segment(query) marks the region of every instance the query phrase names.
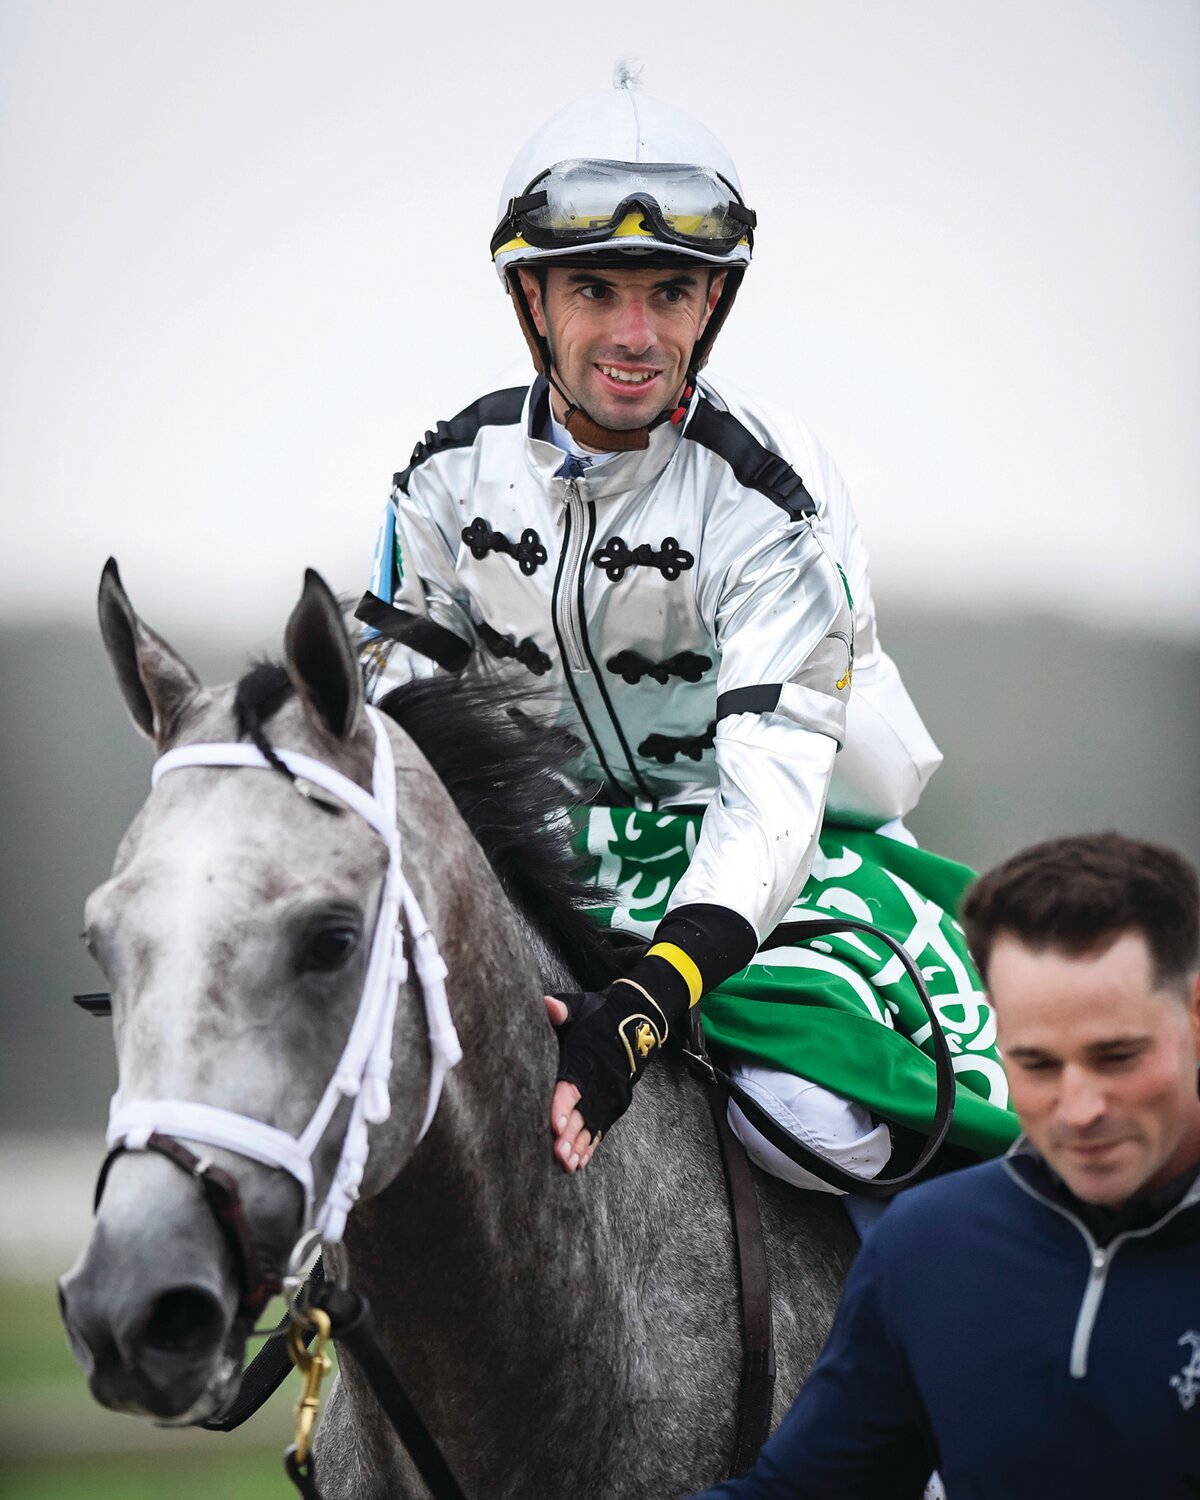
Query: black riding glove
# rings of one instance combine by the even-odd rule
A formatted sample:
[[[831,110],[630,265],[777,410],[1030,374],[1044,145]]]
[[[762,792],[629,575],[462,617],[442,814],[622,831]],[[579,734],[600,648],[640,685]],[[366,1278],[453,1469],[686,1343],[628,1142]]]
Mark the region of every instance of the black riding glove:
[[[754,931],[743,917],[727,908],[698,904],[678,908],[659,923],[652,946],[627,975],[600,991],[556,995],[568,1008],[568,1018],[558,1027],[559,1055],[558,1080],[574,1084],[581,1092],[577,1108],[594,1141],[624,1113],[631,1101],[633,1088],[653,1054],[659,1050],[672,1032],[682,1037],[689,1009],[703,993],[746,965],[757,945]]]
[[[688,1007],[673,1003],[661,1004],[638,982],[622,978],[600,992],[567,993],[556,996],[568,1007],[568,1018],[558,1027],[559,1059],[558,1080],[574,1084],[581,1092],[577,1107],[594,1141],[628,1109],[634,1085],[654,1052],[665,1042],[672,1026],[681,1026]]]

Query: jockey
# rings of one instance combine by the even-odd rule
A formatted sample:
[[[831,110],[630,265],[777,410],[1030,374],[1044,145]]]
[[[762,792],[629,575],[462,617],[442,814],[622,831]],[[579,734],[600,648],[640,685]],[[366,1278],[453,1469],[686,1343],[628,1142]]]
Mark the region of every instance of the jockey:
[[[756,220],[729,154],[701,124],[641,91],[620,64],[611,89],[567,105],[518,153],[504,184],[490,252],[538,371],[531,386],[492,392],[425,436],[396,483],[364,603],[368,684],[374,697],[411,676],[510,659],[530,675],[529,711],[568,727],[580,741],[579,792],[590,820],[580,846],[600,858],[600,883],[628,887],[603,840],[621,818],[629,841],[669,825],[685,852],[684,867],[650,923],[619,909],[612,920],[652,937],[646,954],[603,992],[546,997],[562,1057],[550,1115],[557,1159],[568,1172],[587,1164],[602,1134],[629,1106],[634,1084],[666,1037],[684,1030],[689,1008],[745,967],[806,887],[824,819],[908,838],[901,824],[941,759],[878,639],[864,548],[841,477],[801,423],[781,417],[704,368],[751,260]],[[888,1124],[842,1093],[746,1056],[738,1076],[806,1141],[863,1177],[881,1173],[893,1148]],[[807,1188],[823,1185],[781,1157],[734,1108],[732,1122],[757,1161]]]

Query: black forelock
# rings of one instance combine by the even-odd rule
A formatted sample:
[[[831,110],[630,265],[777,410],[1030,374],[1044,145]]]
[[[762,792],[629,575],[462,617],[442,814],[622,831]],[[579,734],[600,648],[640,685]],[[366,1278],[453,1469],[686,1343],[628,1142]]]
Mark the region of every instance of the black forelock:
[[[265,734],[265,725],[292,695],[293,689],[286,670],[279,664],[265,660],[255,663],[235,685],[234,714],[239,738],[248,738],[266,758],[273,768],[293,780],[292,774],[278,758]]]

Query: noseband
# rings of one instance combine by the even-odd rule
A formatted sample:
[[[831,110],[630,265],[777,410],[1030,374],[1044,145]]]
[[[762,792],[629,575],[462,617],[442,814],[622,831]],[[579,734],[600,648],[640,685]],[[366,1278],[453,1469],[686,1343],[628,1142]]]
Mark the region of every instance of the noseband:
[[[179,1099],[122,1100],[119,1087],[112,1100],[106,1139],[109,1150],[97,1187],[97,1204],[112,1160],[124,1151],[158,1151],[196,1176],[246,1271],[242,1310],[254,1318],[277,1285],[249,1272],[257,1264],[231,1178],[206,1159],[194,1156],[178,1139],[225,1150],[289,1173],[304,1193],[303,1231],[296,1249],[318,1238],[328,1244],[341,1240],[349,1212],[357,1200],[369,1153],[369,1127],[389,1118],[393,1028],[399,992],[409,973],[401,915],[411,937],[412,959],[423,994],[430,1046],[429,1094],[418,1140],[424,1137],[435,1114],[446,1075],[463,1057],[444,988],[447,970],[436,941],[402,869],[400,835],[396,818],[396,779],[393,752],[384,721],[375,708],[365,709],[375,737],[371,793],[322,761],[297,752],[276,750],[277,757],[300,781],[321,788],[363,818],[386,845],[387,864],[361,997],[343,1052],[306,1128],[297,1137],[255,1118],[215,1106]],[[152,767],[152,786],[169,772],[188,767],[272,768],[256,746],[231,742],[187,745],[165,752]],[[316,1205],[313,1159],[338,1105],[347,1098],[353,1101],[337,1165],[319,1210]],[[218,1206],[232,1194],[231,1208]]]

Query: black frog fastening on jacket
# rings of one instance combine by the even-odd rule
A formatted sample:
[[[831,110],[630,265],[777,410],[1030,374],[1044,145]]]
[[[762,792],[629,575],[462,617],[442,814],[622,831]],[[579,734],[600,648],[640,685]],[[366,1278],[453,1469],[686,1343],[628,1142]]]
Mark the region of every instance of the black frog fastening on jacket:
[[[480,639],[492,655],[500,659],[511,658],[539,677],[548,672],[552,664],[551,659],[531,638],[525,638],[518,642],[512,634],[502,634],[481,620],[476,627]]]
[[[504,533],[494,530],[484,517],[476,517],[461,531],[461,537],[477,560],[482,560],[492,551],[510,555],[517,561],[521,572],[528,577],[534,574],[539,566],[547,563],[547,552],[536,530],[529,528],[523,530],[519,541],[515,543]]]
[[[636,566],[647,566],[657,568],[665,579],[672,581],[694,566],[694,555],[682,548],[675,537],[665,537],[659,550],[655,550],[650,543],[641,543],[631,549],[620,536],[613,536],[592,554],[593,563],[604,570],[611,581],[619,583],[627,571]]]
[[[665,686],[673,675],[692,683],[699,682],[712,665],[711,658],[694,652],[683,651],[657,663],[635,650],[626,649],[609,658],[606,664],[607,670],[621,676],[629,685],[636,685],[645,675]]]
[[[716,725],[714,720],[704,733],[691,736],[670,736],[659,734],[651,734],[638,745],[638,753],[664,764],[671,764],[679,754],[698,762],[704,751],[713,747]]]

